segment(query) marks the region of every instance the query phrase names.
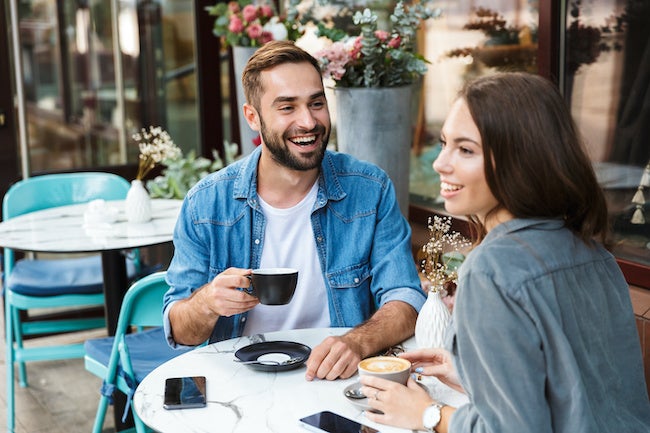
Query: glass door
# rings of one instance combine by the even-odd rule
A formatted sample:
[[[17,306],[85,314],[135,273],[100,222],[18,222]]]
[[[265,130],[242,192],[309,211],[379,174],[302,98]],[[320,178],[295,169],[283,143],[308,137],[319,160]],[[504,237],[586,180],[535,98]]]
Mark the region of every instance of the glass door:
[[[74,1],[48,0],[28,0],[19,2],[18,25],[27,121],[29,169],[31,173],[126,165],[136,165],[139,150],[131,137],[133,133],[151,125],[164,127],[185,153],[200,148],[195,58],[194,3],[190,0],[161,1],[141,0],[78,0]]]

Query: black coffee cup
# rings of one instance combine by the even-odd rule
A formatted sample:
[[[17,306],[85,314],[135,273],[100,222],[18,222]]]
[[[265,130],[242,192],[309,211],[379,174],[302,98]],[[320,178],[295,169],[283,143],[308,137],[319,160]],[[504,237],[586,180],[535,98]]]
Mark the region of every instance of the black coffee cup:
[[[270,305],[283,305],[289,303],[292,298],[296,288],[298,277],[298,270],[289,268],[264,268],[262,269],[255,269],[249,277],[251,281],[251,294],[259,299],[261,304]]]

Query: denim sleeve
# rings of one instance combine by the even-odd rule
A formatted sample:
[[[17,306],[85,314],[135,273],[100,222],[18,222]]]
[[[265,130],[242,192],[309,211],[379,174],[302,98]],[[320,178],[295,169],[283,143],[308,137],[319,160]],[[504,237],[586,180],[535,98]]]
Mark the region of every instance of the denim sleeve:
[[[201,241],[201,234],[196,231],[195,226],[192,222],[191,203],[186,199],[182,207],[174,232],[174,254],[167,271],[166,280],[170,287],[164,297],[163,312],[165,324],[164,328],[167,339],[172,347],[178,347],[171,335],[171,327],[169,321],[169,311],[172,303],[189,297],[194,290],[206,284],[209,280],[209,253],[207,249],[207,243]]]
[[[489,277],[477,272],[468,272],[463,283],[464,294],[459,292],[454,309],[456,331],[451,348],[461,380],[471,402],[459,408],[451,418],[449,432],[493,433],[514,433],[529,432],[544,433],[553,431],[549,407],[545,397],[545,367],[540,338],[531,319],[519,303],[507,294],[507,290],[500,290]]]
[[[418,313],[426,300],[426,295],[422,289],[418,274],[418,270],[413,258],[410,226],[402,214],[395,196],[392,183],[390,187],[385,189],[377,215],[377,219],[370,263],[372,271],[372,277],[371,290],[379,307],[390,301],[398,300],[409,303]]]

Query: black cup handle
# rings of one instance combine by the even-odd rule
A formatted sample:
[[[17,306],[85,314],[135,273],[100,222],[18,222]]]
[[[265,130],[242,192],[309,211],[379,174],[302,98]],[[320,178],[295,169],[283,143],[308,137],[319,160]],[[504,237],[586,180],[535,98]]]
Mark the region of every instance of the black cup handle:
[[[250,284],[248,288],[241,288],[242,290],[243,291],[249,294],[249,295],[256,296],[254,293],[252,283],[252,275],[245,275],[244,277],[248,279],[250,282]]]

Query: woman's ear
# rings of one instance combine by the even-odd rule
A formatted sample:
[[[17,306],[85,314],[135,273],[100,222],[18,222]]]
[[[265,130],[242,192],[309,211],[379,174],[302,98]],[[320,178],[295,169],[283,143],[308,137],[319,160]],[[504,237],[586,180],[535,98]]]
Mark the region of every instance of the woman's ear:
[[[243,113],[246,120],[251,129],[255,131],[260,131],[260,125],[259,116],[256,109],[251,105],[246,102],[243,106]]]

